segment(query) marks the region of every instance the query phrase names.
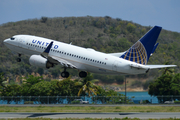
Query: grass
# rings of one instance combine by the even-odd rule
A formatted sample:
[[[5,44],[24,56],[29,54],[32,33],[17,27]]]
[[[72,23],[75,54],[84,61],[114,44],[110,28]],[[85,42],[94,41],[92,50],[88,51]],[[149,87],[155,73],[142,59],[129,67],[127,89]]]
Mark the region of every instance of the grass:
[[[59,106],[55,107],[43,106],[32,107],[28,106],[24,107],[25,106],[21,107],[4,106],[0,106],[0,112],[60,112],[67,113],[65,112],[77,113],[96,113],[113,112],[180,112],[180,108],[179,106],[175,107],[177,106],[80,106],[82,107],[76,106]]]

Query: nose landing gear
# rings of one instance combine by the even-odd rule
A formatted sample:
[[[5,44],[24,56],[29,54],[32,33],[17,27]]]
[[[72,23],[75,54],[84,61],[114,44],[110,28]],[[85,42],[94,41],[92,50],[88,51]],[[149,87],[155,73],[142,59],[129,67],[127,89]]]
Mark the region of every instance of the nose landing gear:
[[[22,54],[18,54],[19,57],[15,60],[17,60],[17,62],[21,62],[21,57],[20,59],[21,55]]]

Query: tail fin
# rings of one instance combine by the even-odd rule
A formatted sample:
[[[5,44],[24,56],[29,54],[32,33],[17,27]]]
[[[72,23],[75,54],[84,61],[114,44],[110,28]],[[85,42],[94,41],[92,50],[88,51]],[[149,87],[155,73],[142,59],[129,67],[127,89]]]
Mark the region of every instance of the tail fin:
[[[152,52],[154,51],[153,49],[157,47],[155,44],[161,31],[162,27],[156,26],[155,26],[148,32],[139,40],[128,50],[122,55],[119,57],[130,61],[131,61],[141,64],[146,65]]]

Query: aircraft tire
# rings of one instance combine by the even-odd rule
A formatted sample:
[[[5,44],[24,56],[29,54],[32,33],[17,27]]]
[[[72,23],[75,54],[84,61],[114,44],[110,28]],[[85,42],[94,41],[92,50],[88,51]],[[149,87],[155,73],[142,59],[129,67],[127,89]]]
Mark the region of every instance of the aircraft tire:
[[[69,72],[62,72],[61,75],[63,78],[68,78],[69,76]]]
[[[80,72],[79,73],[79,77],[84,78],[87,76],[87,72],[83,71],[82,71]]]

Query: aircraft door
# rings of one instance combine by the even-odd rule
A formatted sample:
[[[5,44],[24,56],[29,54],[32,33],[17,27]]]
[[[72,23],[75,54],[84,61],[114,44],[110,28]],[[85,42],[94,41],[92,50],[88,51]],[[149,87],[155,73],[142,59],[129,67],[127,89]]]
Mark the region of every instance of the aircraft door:
[[[22,45],[22,39],[20,38],[18,38],[18,47],[21,47]]]
[[[19,51],[22,51],[18,53],[24,53],[27,49],[26,41],[22,39],[24,38],[22,37],[17,39],[18,43],[18,45],[19,49],[18,47]],[[23,50],[21,49],[24,48]]]

